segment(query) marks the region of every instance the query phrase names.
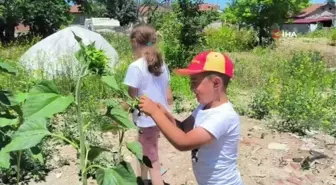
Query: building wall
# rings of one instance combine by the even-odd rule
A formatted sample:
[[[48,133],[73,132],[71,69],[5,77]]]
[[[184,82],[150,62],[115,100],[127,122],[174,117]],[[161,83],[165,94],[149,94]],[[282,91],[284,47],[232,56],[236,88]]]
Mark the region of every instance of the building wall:
[[[281,30],[283,30],[289,32],[302,33],[306,33],[310,32],[310,24],[285,24],[281,26]]]
[[[81,14],[74,14],[74,20],[73,24],[80,25],[84,25],[86,17],[85,15]]]
[[[335,6],[327,5],[326,5],[322,7],[313,12],[305,18],[311,18],[328,17],[334,17],[336,15],[335,11],[336,12]]]

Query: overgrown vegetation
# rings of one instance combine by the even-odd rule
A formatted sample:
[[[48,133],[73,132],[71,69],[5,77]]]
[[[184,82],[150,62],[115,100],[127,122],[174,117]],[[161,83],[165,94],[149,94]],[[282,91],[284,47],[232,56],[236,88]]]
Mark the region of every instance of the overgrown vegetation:
[[[118,149],[116,152],[117,156],[112,164],[108,164],[105,166],[98,165],[93,163],[94,159],[99,156],[102,152],[112,152],[110,149],[92,145],[86,139],[90,126],[96,123],[91,121],[84,122],[81,102],[83,79],[89,76],[98,75],[102,81],[115,91],[123,94],[123,97],[129,97],[126,101],[133,109],[136,105],[126,92],[121,91],[113,76],[101,76],[106,75],[104,70],[107,58],[103,55],[100,50],[95,49],[92,44],[85,46],[79,37],[75,36],[81,47],[77,54],[77,58],[81,64],[81,71],[76,81],[74,92],[66,95],[61,95],[53,82],[49,81],[43,81],[34,86],[28,92],[12,94],[8,91],[0,90],[1,104],[0,127],[5,139],[1,139],[0,157],[0,168],[8,169],[12,166],[15,166],[16,178],[15,182],[18,184],[22,181],[21,160],[25,160],[24,156],[25,151],[30,151],[31,155],[30,158],[44,160],[40,148],[35,148],[41,141],[44,137],[52,137],[60,139],[71,145],[78,150],[80,161],[81,176],[83,185],[87,185],[87,173],[89,170],[96,169],[95,176],[99,185],[106,184],[133,184],[137,183],[136,176],[128,163],[124,161],[121,148],[124,146],[124,135],[126,130],[135,128],[134,123],[128,119],[128,112],[119,107],[119,101],[118,96],[113,99],[106,99],[102,100],[107,109],[100,116],[105,116],[109,118],[105,125],[100,122],[101,131],[106,132],[113,131],[117,131],[119,138]],[[54,133],[47,127],[49,121],[55,114],[64,112],[72,103],[75,108],[78,136],[72,135],[67,138],[61,133]],[[128,142],[127,147],[131,152],[135,154],[139,161],[143,161],[150,167],[152,166],[142,154],[142,148],[139,142]],[[16,74],[17,70],[5,62],[1,62],[0,65],[1,72],[12,74]]]
[[[130,184],[135,184],[136,176],[124,160],[122,147],[126,146],[140,160],[147,161],[143,157],[138,143],[128,143],[123,141],[126,130],[135,127],[128,119],[128,114],[118,105],[126,102],[134,107],[136,102],[130,100],[122,83],[127,67],[133,60],[128,36],[122,34],[104,33],[104,37],[117,50],[120,61],[112,74],[106,73],[105,68],[106,59],[102,51],[98,50],[91,45],[83,46],[78,56],[82,62],[82,76],[74,80],[61,76],[49,81],[34,78],[22,68],[18,61],[21,55],[40,38],[29,42],[23,41],[0,46],[0,70],[7,73],[0,73],[0,118],[0,183],[5,184],[26,183],[32,179],[42,180],[51,169],[46,162],[50,156],[55,154],[53,149],[55,145],[73,144],[78,150],[79,174],[84,184],[87,177],[97,179],[99,184],[127,184],[123,179]],[[151,21],[159,30],[158,46],[163,51],[170,70],[187,65],[194,54],[202,50],[210,49],[224,52],[232,58],[235,64],[235,75],[229,87],[228,94],[236,109],[241,115],[245,115],[258,119],[265,119],[279,131],[303,133],[310,129],[324,129],[329,133],[335,132],[336,114],[336,73],[328,70],[320,53],[313,51],[279,50],[275,44],[270,47],[256,47],[259,29],[245,28],[241,25],[224,23],[224,27],[204,29],[206,23],[210,23],[218,18],[214,12],[208,14],[198,11],[197,6],[200,1],[194,2],[179,0],[173,6],[173,12],[155,12]],[[177,76],[171,73],[171,85],[175,101],[174,113],[190,112],[197,104],[190,88],[188,78]],[[307,35],[307,37],[324,38],[329,39],[330,44],[335,43],[336,35],[335,28],[330,31],[320,30]],[[113,133],[116,137],[116,143],[107,144],[101,133],[106,131]],[[245,14],[249,8],[245,6],[243,18],[256,18],[254,14]],[[30,137],[25,146],[17,144],[24,138]],[[260,2],[270,9],[271,1]],[[39,130],[39,138],[31,135]],[[35,114],[29,115],[32,109],[36,110]],[[46,104],[52,97],[56,99]],[[250,3],[256,3],[244,1],[246,6]],[[90,7],[83,6],[88,12]],[[76,0],[78,4],[84,1]]]
[[[279,130],[284,131],[297,132],[301,134],[310,129],[316,129],[321,127],[331,129],[335,126],[336,116],[335,108],[336,96],[336,73],[327,71],[326,65],[323,62],[319,53],[313,52],[311,53],[295,53],[291,60],[282,60],[276,67],[277,70],[274,70],[266,82],[258,91],[255,95],[252,102],[250,115],[255,118],[262,119],[267,117],[276,118],[276,123],[274,126]]]

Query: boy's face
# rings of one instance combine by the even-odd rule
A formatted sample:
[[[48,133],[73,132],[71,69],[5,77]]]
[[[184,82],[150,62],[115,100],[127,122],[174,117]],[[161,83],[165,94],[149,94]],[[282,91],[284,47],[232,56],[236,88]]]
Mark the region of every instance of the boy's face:
[[[208,104],[213,101],[217,94],[219,86],[218,85],[222,82],[218,79],[220,78],[213,77],[215,78],[206,77],[208,76],[203,73],[198,74],[192,75],[190,77],[190,82],[191,90],[194,92],[198,102],[201,104],[205,105]]]

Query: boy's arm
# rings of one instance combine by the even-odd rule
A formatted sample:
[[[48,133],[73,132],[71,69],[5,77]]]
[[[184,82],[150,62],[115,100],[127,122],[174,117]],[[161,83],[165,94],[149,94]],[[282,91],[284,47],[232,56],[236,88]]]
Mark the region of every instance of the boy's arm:
[[[182,122],[178,120],[170,113],[160,104],[157,104],[159,108],[169,120],[173,123],[179,128],[186,133],[193,129],[194,125],[194,121],[195,121],[194,117],[191,115],[186,119]]]
[[[177,149],[181,151],[186,151],[194,149],[199,147],[210,142],[215,139],[215,137],[207,131],[204,129],[199,127],[192,130],[186,133],[185,133],[174,125],[162,111],[155,111],[151,116],[153,119],[157,124],[161,131],[173,146]],[[189,127],[190,127],[191,120],[190,116],[187,120],[189,119],[189,122],[186,122]]]
[[[179,128],[186,133],[187,133],[193,129],[195,120],[193,116],[191,115],[182,122],[176,119],[175,120],[177,127]]]

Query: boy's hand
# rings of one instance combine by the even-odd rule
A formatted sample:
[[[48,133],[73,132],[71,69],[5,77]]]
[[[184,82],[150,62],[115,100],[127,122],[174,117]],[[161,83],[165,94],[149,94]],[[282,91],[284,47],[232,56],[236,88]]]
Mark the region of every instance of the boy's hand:
[[[157,104],[147,97],[146,96],[142,96],[140,99],[139,107],[141,111],[145,113],[146,115],[151,116],[154,112],[159,110],[161,111]]]

